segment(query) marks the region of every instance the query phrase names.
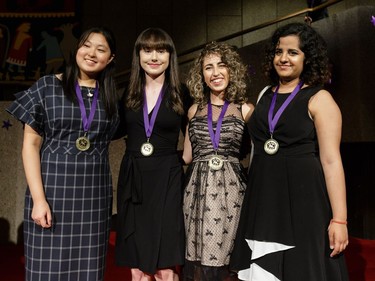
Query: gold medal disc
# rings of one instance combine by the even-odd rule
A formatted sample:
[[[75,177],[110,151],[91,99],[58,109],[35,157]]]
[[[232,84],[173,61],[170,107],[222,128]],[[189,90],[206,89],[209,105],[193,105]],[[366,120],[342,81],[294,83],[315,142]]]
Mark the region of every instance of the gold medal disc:
[[[81,137],[79,137],[76,141],[76,145],[77,149],[81,151],[85,151],[89,149],[90,147],[90,143],[89,139],[85,136]]]

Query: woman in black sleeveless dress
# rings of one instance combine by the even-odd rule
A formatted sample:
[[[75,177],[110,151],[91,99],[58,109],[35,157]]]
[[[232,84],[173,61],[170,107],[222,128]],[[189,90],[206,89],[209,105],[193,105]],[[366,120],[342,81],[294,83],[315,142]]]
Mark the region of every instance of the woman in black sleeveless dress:
[[[124,110],[123,119],[126,132],[126,151],[121,164],[118,186],[117,215],[118,224],[116,246],[116,264],[131,267],[132,280],[150,280],[154,277],[158,280],[176,280],[177,276],[174,270],[177,265],[182,265],[184,261],[184,232],[182,212],[182,181],[183,173],[181,161],[177,153],[177,146],[183,118],[183,107],[177,69],[177,57],[175,48],[171,38],[165,31],[157,28],[149,28],[140,34],[135,44],[133,55],[133,66]]]
[[[273,36],[271,45],[266,58],[266,69],[273,86],[266,91],[259,101],[248,124],[249,131],[254,145],[254,154],[250,169],[248,183],[231,263],[232,268],[239,271],[238,275],[241,280],[330,281],[348,281],[344,257],[342,253],[348,244],[348,234],[346,224],[347,215],[344,173],[340,156],[341,114],[339,109],[329,92],[322,88],[323,83],[327,82],[329,78],[327,51],[323,40],[311,27],[303,23],[293,23],[277,29]]]

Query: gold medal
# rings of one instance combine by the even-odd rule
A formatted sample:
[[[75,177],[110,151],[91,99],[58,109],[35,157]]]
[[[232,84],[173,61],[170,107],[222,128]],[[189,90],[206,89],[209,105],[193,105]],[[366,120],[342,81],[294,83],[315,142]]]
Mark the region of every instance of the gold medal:
[[[153,154],[154,149],[153,145],[149,142],[144,142],[146,143],[143,143],[140,150],[142,154],[142,155],[147,156],[149,156]]]
[[[223,160],[220,156],[217,155],[213,155],[208,161],[208,165],[211,170],[220,170],[223,166],[224,161]]]
[[[77,149],[81,151],[85,151],[89,149],[90,147],[90,142],[88,138],[86,137],[86,133],[84,136],[80,137],[76,140],[76,145]]]
[[[96,80],[96,85],[94,94],[94,98],[91,107],[89,117],[87,117],[86,112],[86,110],[82,95],[81,89],[77,81],[76,84],[76,94],[79,104],[81,115],[84,133],[84,136],[77,138],[76,142],[76,146],[78,150],[83,151],[87,151],[90,147],[90,141],[88,137],[87,138],[87,133],[89,130],[94,117],[95,111],[97,106],[98,92],[98,83]]]
[[[276,154],[279,148],[279,144],[275,139],[271,138],[266,141],[264,145],[264,149],[267,154],[271,155]]]

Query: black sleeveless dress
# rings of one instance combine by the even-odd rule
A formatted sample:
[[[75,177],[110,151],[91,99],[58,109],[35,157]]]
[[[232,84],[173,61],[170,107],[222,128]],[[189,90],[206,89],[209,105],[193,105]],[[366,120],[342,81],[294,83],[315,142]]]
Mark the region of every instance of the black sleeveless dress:
[[[234,249],[231,262],[231,267],[239,272],[239,279],[246,280],[327,281],[344,281],[348,280],[347,272],[343,255],[331,259],[327,229],[332,215],[323,172],[319,157],[317,137],[314,124],[308,113],[308,103],[311,97],[319,91],[319,87],[307,87],[300,91],[282,114],[275,128],[274,137],[280,144],[279,151],[273,155],[266,154],[263,148],[265,141],[270,138],[268,124],[268,113],[273,93],[269,88],[257,105],[255,110],[248,124],[249,131],[254,145],[254,155],[249,173],[248,186],[246,192]],[[287,98],[288,94],[278,94],[275,112]]]
[[[126,151],[121,164],[118,183],[117,206],[117,216],[118,224],[116,242],[116,263],[121,266],[127,266],[131,268],[137,268],[149,274],[154,274],[158,268],[167,268],[183,264],[184,260],[184,228],[182,210],[182,189],[183,171],[181,162],[177,152],[177,145],[183,117],[177,114],[166,105],[167,92],[162,101],[155,123],[150,142],[155,147],[152,156],[143,156],[140,152],[141,145],[146,141],[142,108],[138,111],[126,110],[124,116],[127,134],[126,145]]]

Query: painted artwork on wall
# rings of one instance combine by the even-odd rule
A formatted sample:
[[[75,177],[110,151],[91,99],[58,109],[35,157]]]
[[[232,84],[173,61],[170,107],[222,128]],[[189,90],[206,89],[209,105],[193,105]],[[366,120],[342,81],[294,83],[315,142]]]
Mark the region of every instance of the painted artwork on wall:
[[[34,81],[45,74],[58,73],[63,69],[65,62],[69,59],[71,51],[74,47],[80,31],[78,1],[72,0],[2,0],[0,3],[0,83],[21,82]]]

